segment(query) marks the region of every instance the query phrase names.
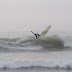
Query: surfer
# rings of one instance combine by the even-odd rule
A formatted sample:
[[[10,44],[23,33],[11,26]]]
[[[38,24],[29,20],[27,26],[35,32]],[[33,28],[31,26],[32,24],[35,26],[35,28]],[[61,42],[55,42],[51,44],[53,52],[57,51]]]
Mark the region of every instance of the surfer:
[[[40,39],[39,38],[40,35],[38,33],[34,33],[31,31],[36,37],[36,39]]]

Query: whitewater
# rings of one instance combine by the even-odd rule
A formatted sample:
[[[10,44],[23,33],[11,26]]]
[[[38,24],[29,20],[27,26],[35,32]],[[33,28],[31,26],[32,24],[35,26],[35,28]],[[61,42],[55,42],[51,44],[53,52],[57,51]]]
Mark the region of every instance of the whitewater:
[[[72,37],[71,32],[67,32],[59,31],[61,32],[57,31],[59,32],[50,31],[45,37],[40,37],[39,39],[35,39],[35,36],[30,32],[21,32],[5,33],[0,33],[0,69],[15,69],[30,68],[36,68],[34,67],[43,68],[58,69],[70,69],[71,71],[72,67]]]

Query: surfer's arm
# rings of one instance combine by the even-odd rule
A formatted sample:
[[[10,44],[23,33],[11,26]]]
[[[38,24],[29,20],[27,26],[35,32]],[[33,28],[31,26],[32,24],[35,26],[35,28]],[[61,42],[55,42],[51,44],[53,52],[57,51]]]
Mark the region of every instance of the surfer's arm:
[[[40,36],[40,34],[37,35]]]
[[[35,35],[32,31],[31,32]]]

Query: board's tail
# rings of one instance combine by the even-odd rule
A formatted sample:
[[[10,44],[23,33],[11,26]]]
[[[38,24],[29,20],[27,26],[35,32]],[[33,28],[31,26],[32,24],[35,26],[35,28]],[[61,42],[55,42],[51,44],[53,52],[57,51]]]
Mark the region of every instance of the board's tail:
[[[42,36],[46,35],[46,33],[50,30],[51,26],[50,24],[40,35]]]

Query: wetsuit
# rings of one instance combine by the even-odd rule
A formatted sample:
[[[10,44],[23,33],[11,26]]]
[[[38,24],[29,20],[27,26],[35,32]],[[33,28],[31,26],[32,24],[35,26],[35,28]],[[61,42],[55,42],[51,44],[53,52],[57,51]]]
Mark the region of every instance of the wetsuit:
[[[37,38],[38,40],[40,35],[37,33],[33,34],[36,36],[36,40]]]
[[[34,33],[31,31],[36,37],[36,39],[40,39],[39,38],[40,35],[38,33]]]

